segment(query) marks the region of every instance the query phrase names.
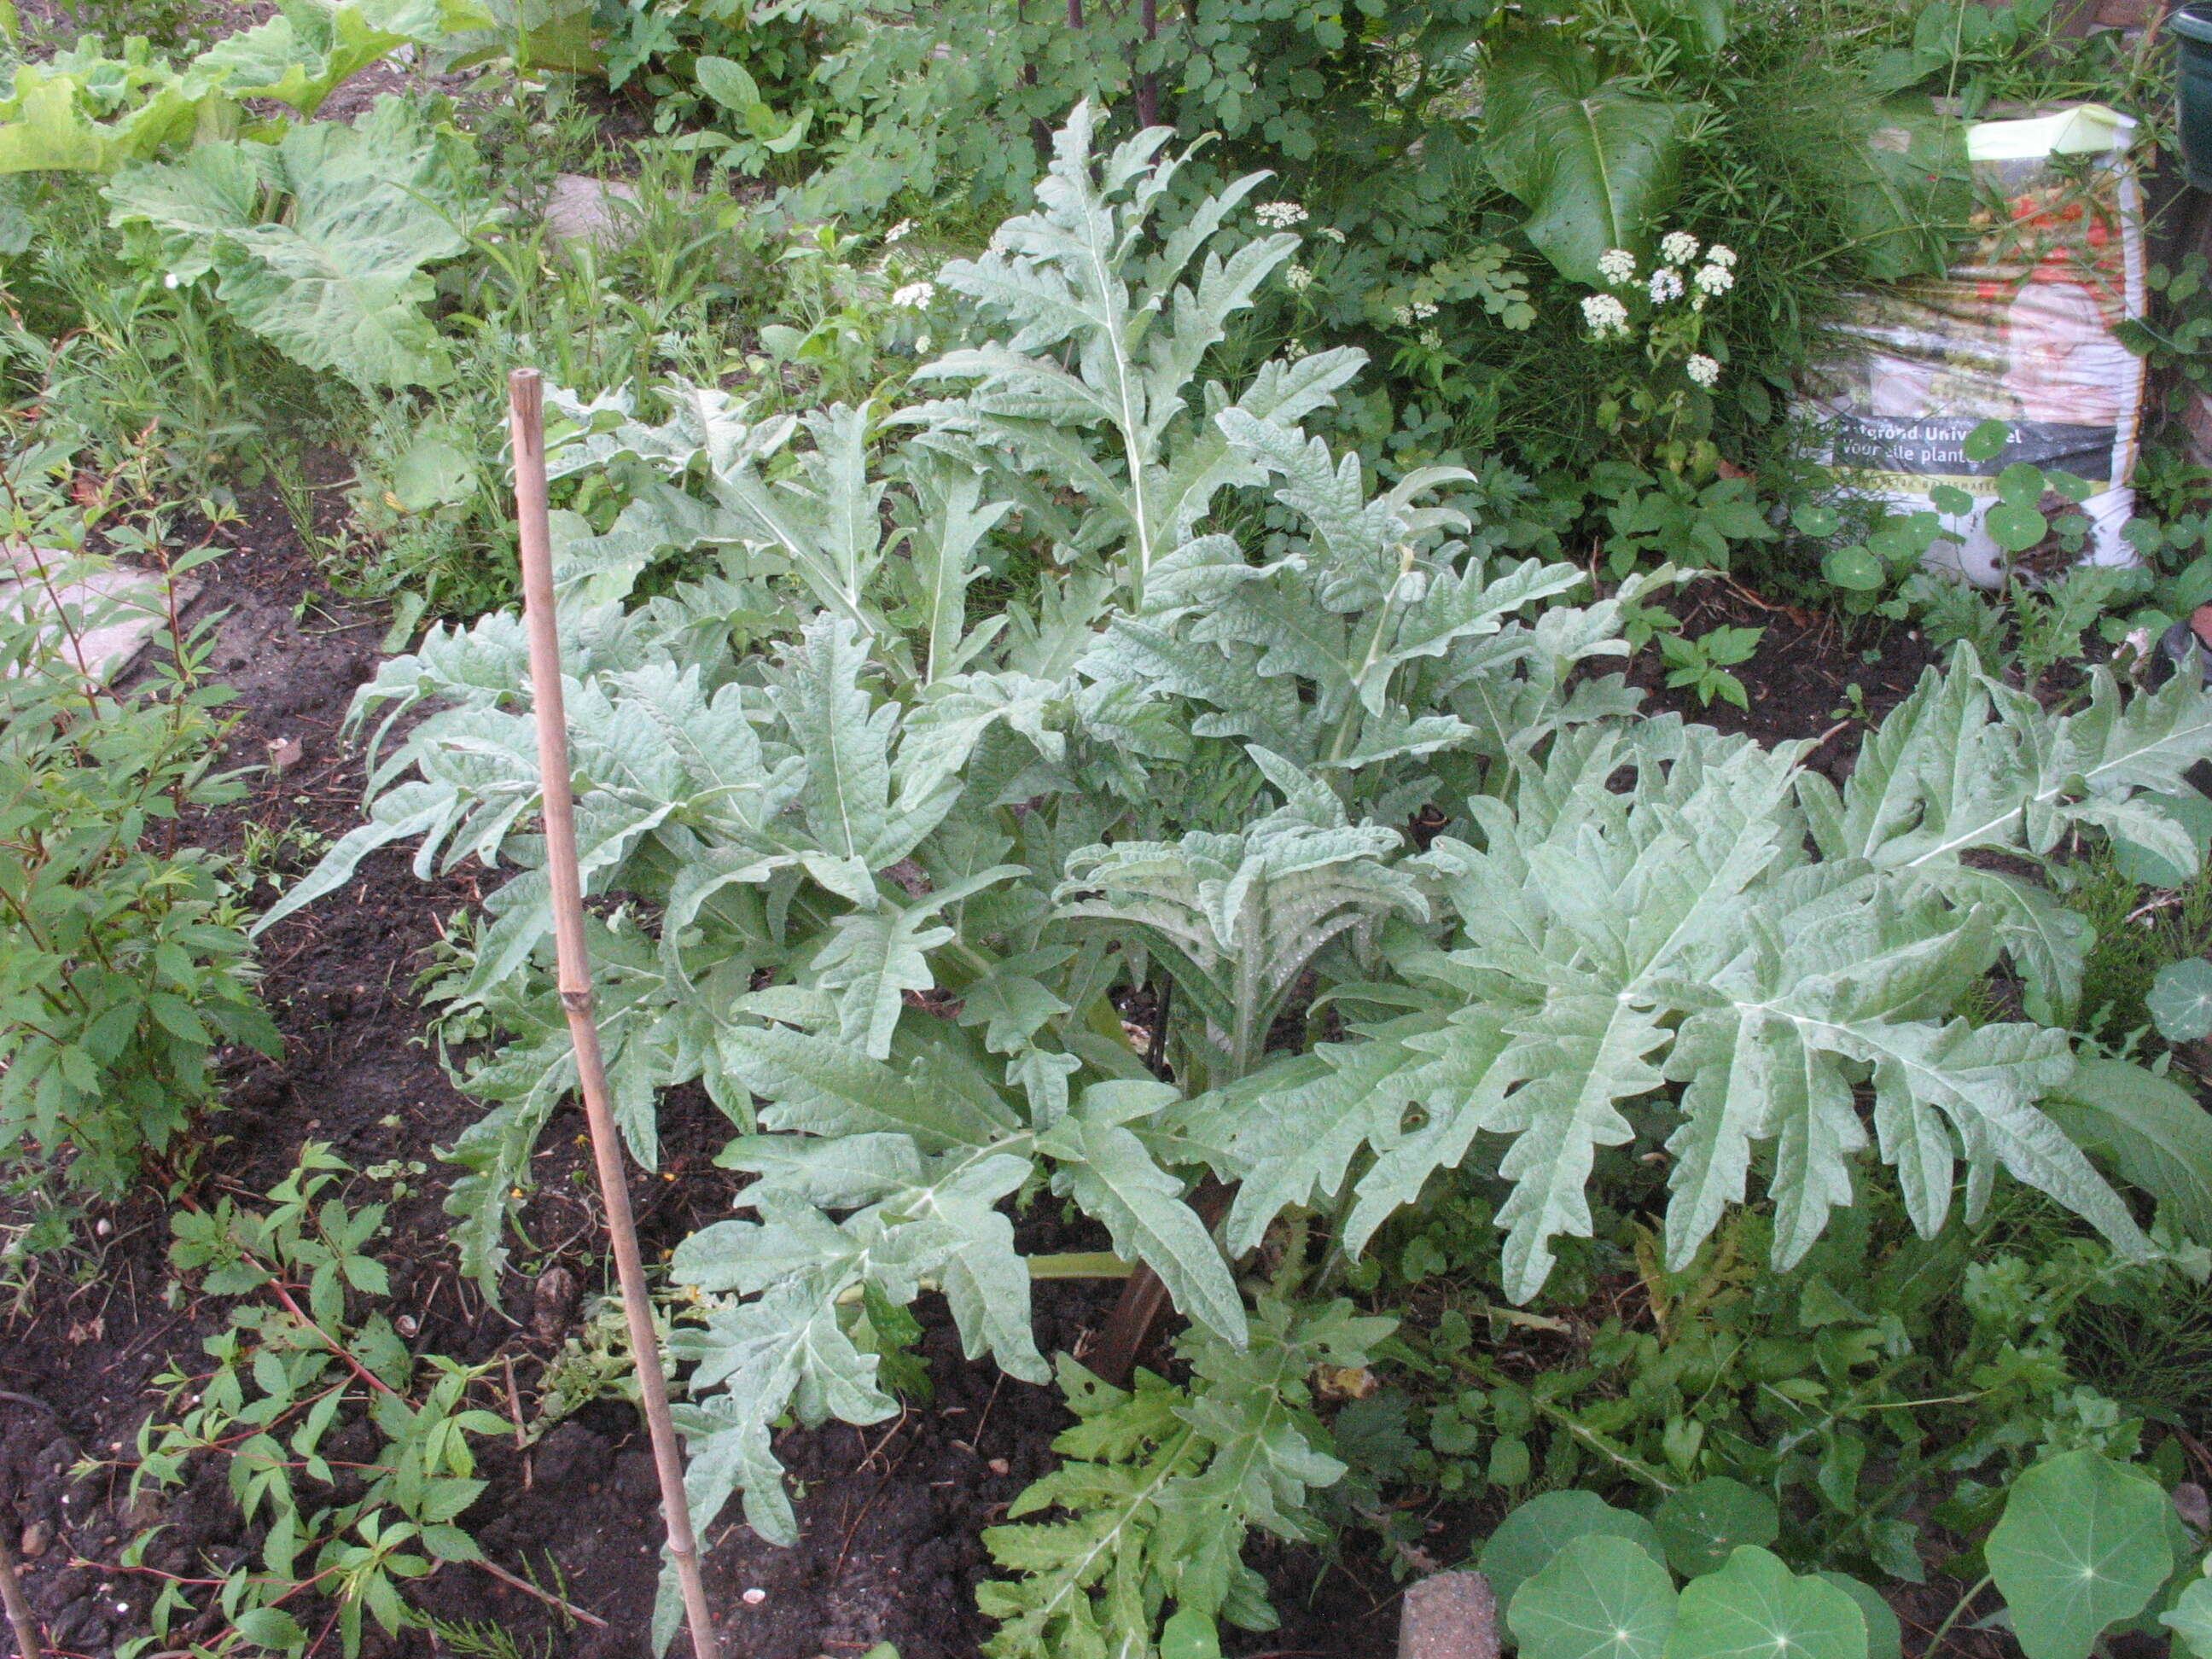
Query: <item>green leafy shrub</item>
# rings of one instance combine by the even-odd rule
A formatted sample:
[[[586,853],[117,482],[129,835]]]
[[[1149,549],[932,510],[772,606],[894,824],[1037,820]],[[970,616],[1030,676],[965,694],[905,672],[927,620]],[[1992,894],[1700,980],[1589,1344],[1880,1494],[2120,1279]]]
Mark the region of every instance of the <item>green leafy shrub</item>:
[[[2187,835],[2143,797],[2212,750],[2212,697],[2184,682],[2139,698],[2100,676],[2080,712],[2055,720],[1962,652],[1872,735],[1842,789],[1778,750],[1671,719],[1636,720],[1637,696],[1603,667],[1646,580],[1579,607],[1580,569],[1507,555],[1480,477],[1456,467],[1413,471],[1386,489],[1304,428],[1358,371],[1350,350],[1270,362],[1237,385],[1208,378],[1211,356],[1293,238],[1239,239],[1231,213],[1255,178],[1168,217],[1179,167],[1158,129],[1097,157],[1079,108],[1030,212],[937,279],[972,305],[970,342],[916,374],[947,394],[895,417],[845,406],[763,420],[724,395],[680,388],[675,418],[648,426],[619,399],[581,407],[563,469],[643,465],[664,476],[605,534],[568,517],[554,526],[584,872],[616,1115],[635,1156],[654,1161],[656,1092],[696,1079],[739,1129],[721,1162],[755,1176],[733,1219],[687,1238],[672,1264],[703,1309],[677,1344],[690,1369],[691,1497],[703,1520],[738,1492],[763,1537],[795,1535],[770,1437],[781,1419],[877,1421],[898,1409],[858,1330],[869,1291],[894,1306],[941,1291],[969,1352],[1042,1382],[1007,1200],[1049,1189],[1088,1214],[1194,1322],[1188,1421],[1211,1445],[1248,1444],[1237,1498],[1203,1512],[1204,1576],[1170,1583],[1146,1517],[1101,1527],[1119,1632],[1141,1641],[1162,1596],[1191,1626],[1266,1619],[1230,1562],[1238,1538],[1337,1469],[1302,1394],[1256,1363],[1303,1304],[1247,1306],[1232,1265],[1282,1239],[1281,1294],[1315,1296],[1440,1171],[1499,1181],[1506,1296],[1535,1296],[1564,1238],[1588,1237],[1600,1154],[1635,1140],[1669,1153],[1664,1259],[1679,1268],[1762,1181],[1777,1266],[1799,1262],[1880,1160],[1923,1232],[1986,1206],[2000,1169],[2079,1213],[2127,1254],[2151,1249],[2128,1205],[2039,1105],[2075,1073],[2069,1033],[2086,940],[2030,873],[2074,833],[2118,830],[2193,859]],[[377,764],[371,816],[271,915],[331,891],[374,847],[420,838],[418,865],[514,864],[446,988],[509,1039],[468,1075],[492,1111],[460,1139],[455,1206],[471,1268],[496,1272],[507,1204],[574,1072],[545,961],[551,928],[538,842],[520,830],[537,796],[520,625],[501,614],[388,665],[357,711],[430,709]],[[1040,1642],[1105,1580],[1011,1540],[1023,1577],[993,1595]],[[984,618],[968,605],[982,547],[996,538],[1046,551],[1035,592]],[[672,544],[719,549],[720,574],[636,599],[644,560]],[[1149,1429],[1100,1449],[1102,1492],[1171,1448]],[[1979,997],[2001,962],[2022,982],[2025,1018],[1983,1018]],[[1237,1188],[1217,1237],[1183,1199],[1206,1174]],[[1140,1055],[1113,1000],[1140,990],[1163,1012]],[[1418,855],[1403,826],[1420,815],[1440,831]]]
[[[423,1624],[398,1589],[442,1564],[481,1560],[478,1547],[458,1522],[481,1492],[469,1437],[508,1433],[505,1418],[467,1405],[468,1391],[489,1372],[434,1355],[419,1361],[383,1313],[353,1316],[349,1294],[387,1295],[387,1273],[368,1249],[384,1225],[383,1205],[350,1208],[331,1190],[349,1168],[325,1146],[309,1142],[296,1170],[269,1191],[267,1209],[243,1208],[227,1195],[210,1211],[181,1211],[173,1218],[172,1264],[210,1295],[233,1299],[228,1326],[204,1343],[214,1368],[201,1376],[173,1370],[158,1379],[166,1398],[139,1429],[132,1491],[158,1492],[184,1484],[197,1457],[227,1458],[228,1489],[246,1522],[261,1524],[258,1571],[226,1571],[218,1581],[146,1566],[164,1528],[157,1526],[131,1540],[122,1567],[154,1572],[165,1582],[149,1612],[155,1638],[167,1638],[196,1616],[195,1586],[220,1583],[208,1609],[221,1617],[218,1634],[193,1637],[198,1651],[305,1653],[317,1639],[309,1617],[316,1601],[331,1604],[348,1659],[360,1651],[367,1614],[388,1635]],[[325,1448],[363,1418],[374,1424],[380,1441],[373,1455],[347,1457]]]
[[[202,848],[173,846],[178,815],[238,798],[236,777],[211,770],[222,729],[210,711],[228,694],[198,683],[205,643],[187,638],[152,684],[117,693],[90,682],[70,655],[76,637],[101,619],[103,606],[76,601],[58,620],[38,606],[46,582],[64,583],[88,567],[51,555],[47,575],[0,616],[0,903],[9,915],[0,978],[0,1146],[67,1158],[70,1179],[104,1194],[121,1192],[149,1156],[165,1156],[216,1101],[210,1060],[221,1045],[238,1042],[275,1054],[278,1037],[254,995],[256,968],[222,860]]]

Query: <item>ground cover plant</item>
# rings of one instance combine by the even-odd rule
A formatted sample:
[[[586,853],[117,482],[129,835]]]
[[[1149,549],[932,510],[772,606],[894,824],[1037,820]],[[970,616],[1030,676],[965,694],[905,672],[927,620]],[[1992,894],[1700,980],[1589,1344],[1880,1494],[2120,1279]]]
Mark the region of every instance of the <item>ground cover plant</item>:
[[[778,1659],[1386,1652],[1399,1585],[1463,1564],[1490,1575],[1504,1644],[1541,1659],[1698,1659],[1778,1642],[1830,1659],[2068,1659],[2205,1635],[2212,1000],[2203,865],[2212,692],[2162,638],[2207,595],[2203,471],[2170,450],[2142,470],[2142,574],[2082,569],[1979,595],[1920,572],[1941,526],[1832,495],[1790,409],[1828,322],[1868,286],[1942,268],[1975,211],[1958,121],[2015,100],[2101,96],[2163,121],[2157,41],[2018,5],[1277,9],[290,6],[250,27],[122,1],[11,20],[0,246],[14,530],[145,563],[198,538],[211,593],[142,678],[88,690],[26,612],[0,744],[27,767],[0,887],[56,939],[13,934],[0,1244],[0,1519],[55,1647],[95,1652],[614,1654],[672,1640],[624,1327],[605,1301],[552,956],[529,675],[513,592],[503,376],[529,361],[552,380],[556,573],[599,1017],[726,1643]],[[2025,465],[1999,477],[1991,533],[2020,554],[2079,551],[2078,479]],[[2201,376],[2193,268],[2178,261],[2135,343],[2181,393]]]

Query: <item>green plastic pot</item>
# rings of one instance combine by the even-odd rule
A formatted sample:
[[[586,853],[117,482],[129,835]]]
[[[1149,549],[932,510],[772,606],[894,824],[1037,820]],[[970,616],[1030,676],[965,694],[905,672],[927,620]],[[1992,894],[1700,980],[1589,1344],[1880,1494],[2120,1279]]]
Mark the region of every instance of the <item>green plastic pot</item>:
[[[2180,147],[2187,183],[2197,189],[2212,191],[2212,0],[2191,0],[2169,15],[2168,26],[2180,44],[2177,78]]]

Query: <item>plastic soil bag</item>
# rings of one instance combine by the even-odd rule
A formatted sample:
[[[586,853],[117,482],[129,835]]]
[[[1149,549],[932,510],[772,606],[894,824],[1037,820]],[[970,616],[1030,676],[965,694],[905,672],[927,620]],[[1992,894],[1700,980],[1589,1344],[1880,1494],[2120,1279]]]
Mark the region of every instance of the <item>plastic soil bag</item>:
[[[1956,568],[1978,585],[1996,586],[2011,571],[2046,576],[2076,556],[2051,544],[2008,552],[1984,527],[1999,472],[2017,461],[2081,477],[2092,491],[2079,508],[2090,523],[2078,557],[2098,565],[2138,562],[2121,533],[2132,511],[2131,471],[2138,447],[2146,368],[2113,334],[2116,325],[2144,313],[2144,253],[2140,187],[2126,156],[2135,121],[2103,106],[2084,105],[2033,118],[1977,122],[1966,133],[1983,234],[1946,277],[1911,281],[1864,297],[1845,329],[1863,348],[1808,375],[1808,409],[1826,432],[1826,461],[1842,487],[1908,513],[1936,510],[1929,491],[1948,483],[1975,497],[1969,512],[1947,516],[1928,562]],[[2008,426],[2010,439],[1994,459],[1969,459],[1965,438],[1991,419]]]

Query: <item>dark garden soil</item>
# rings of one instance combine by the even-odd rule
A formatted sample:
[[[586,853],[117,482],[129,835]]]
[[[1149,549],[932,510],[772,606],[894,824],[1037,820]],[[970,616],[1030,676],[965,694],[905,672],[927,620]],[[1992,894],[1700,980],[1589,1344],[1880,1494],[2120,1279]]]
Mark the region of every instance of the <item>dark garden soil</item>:
[[[447,1176],[437,1155],[473,1118],[424,1039],[426,1014],[413,989],[445,918],[479,896],[469,872],[425,884],[389,850],[363,866],[364,879],[276,927],[263,941],[266,996],[287,1042],[283,1060],[236,1062],[211,1138],[173,1171],[179,1205],[258,1196],[291,1167],[306,1141],[325,1142],[357,1170],[351,1201],[391,1200],[389,1232],[374,1248],[392,1269],[388,1314],[419,1351],[501,1364],[481,1405],[529,1419],[544,1369],[606,1285],[580,1115],[556,1121],[497,1307],[459,1276],[441,1206]],[[190,1372],[222,1313],[171,1285],[165,1261],[168,1201],[156,1194],[95,1212],[78,1248],[42,1259],[19,1306],[0,1299],[0,1521],[15,1510],[30,1601],[62,1653],[96,1656],[140,1634],[164,1573],[196,1577],[258,1564],[214,1461],[185,1489],[130,1499],[135,1437],[172,1365]],[[936,1394],[888,1424],[781,1434],[804,1538],[790,1551],[763,1545],[732,1512],[711,1533],[708,1583],[727,1651],[752,1659],[838,1659],[888,1640],[904,1659],[972,1659],[987,1632],[973,1590],[989,1567],[978,1536],[1052,1461],[1048,1441],[1067,1420],[1054,1394],[963,1360],[948,1321],[927,1298],[921,1311]],[[335,839],[356,821],[363,758],[339,729],[353,691],[375,671],[382,622],[328,592],[274,499],[262,499],[230,530],[200,606],[223,612],[213,667],[240,693],[230,761],[258,768],[246,800],[182,831],[289,878],[316,856],[300,831]],[[643,1654],[658,1563],[657,1492],[642,1428],[630,1407],[602,1401],[559,1425],[526,1452],[503,1440],[479,1448],[489,1489],[464,1520],[491,1559],[605,1621],[566,1625],[532,1596],[470,1566],[447,1565],[411,1592],[441,1619],[489,1621],[507,1629],[526,1655],[605,1659]],[[1701,717],[1767,738],[1826,735],[1817,764],[1846,765],[1858,731],[1838,710],[1852,682],[1877,714],[1911,690],[1926,653],[1903,633],[1868,663],[1830,627],[1716,581],[1686,595],[1690,631],[1747,621],[1769,628],[1758,655],[1737,672],[1751,691],[1748,712],[1719,705]],[[1369,1540],[1354,1540],[1343,1563],[1258,1540],[1249,1557],[1268,1575],[1284,1627],[1231,1650],[1279,1658],[1369,1659],[1394,1650],[1397,1589]],[[730,1127],[694,1090],[663,1103],[664,1171],[632,1176],[632,1194],[649,1259],[729,1209],[738,1180],[711,1164]],[[1103,1322],[1111,1289],[1046,1284],[1037,1294],[1040,1344],[1077,1351]],[[1433,1516],[1437,1549],[1459,1548],[1477,1516],[1465,1510]],[[371,1632],[371,1655],[450,1652],[421,1632],[385,1643]],[[159,1525],[139,1571],[120,1565],[131,1536]]]

